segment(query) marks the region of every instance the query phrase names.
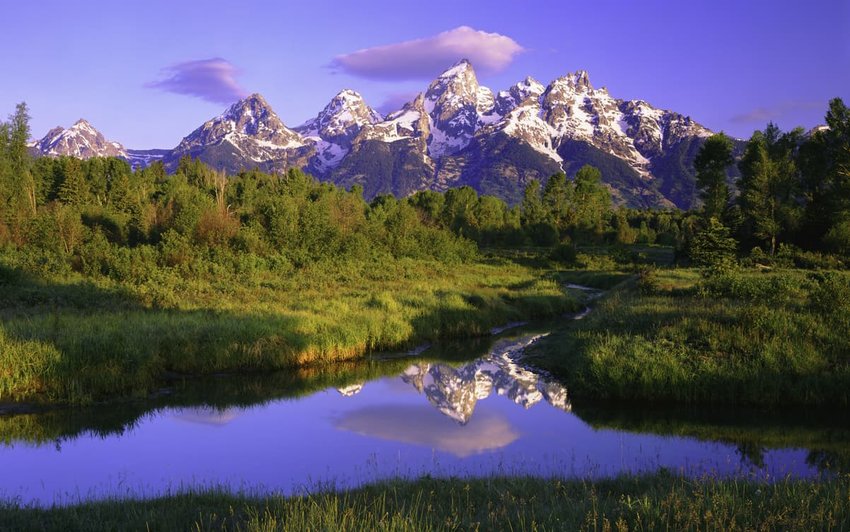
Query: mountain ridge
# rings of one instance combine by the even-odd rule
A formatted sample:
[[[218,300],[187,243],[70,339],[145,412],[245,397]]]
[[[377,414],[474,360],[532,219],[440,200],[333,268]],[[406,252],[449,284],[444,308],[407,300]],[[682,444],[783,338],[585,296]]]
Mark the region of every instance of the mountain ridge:
[[[511,203],[517,203],[530,179],[544,180],[559,170],[572,176],[584,163],[599,166],[616,202],[634,207],[692,207],[696,200],[692,162],[698,147],[713,132],[683,114],[655,108],[643,100],[623,100],[612,97],[604,87],[596,89],[583,69],[560,77],[545,85],[529,76],[499,93],[480,85],[471,62],[464,59],[451,66],[401,109],[383,116],[368,105],[359,93],[349,88],[338,92],[315,117],[296,127],[287,127],[260,93],[251,94],[195,129],[171,150],[128,150],[119,143],[108,140],[83,119],[67,130],[55,128],[33,145],[41,155],[118,156],[139,167],[160,159],[171,172],[182,157],[191,156],[231,173],[255,167],[271,173],[299,166],[322,180],[346,187],[361,184],[368,198],[387,192],[403,197],[421,189],[440,190],[469,184],[480,193],[494,193]]]

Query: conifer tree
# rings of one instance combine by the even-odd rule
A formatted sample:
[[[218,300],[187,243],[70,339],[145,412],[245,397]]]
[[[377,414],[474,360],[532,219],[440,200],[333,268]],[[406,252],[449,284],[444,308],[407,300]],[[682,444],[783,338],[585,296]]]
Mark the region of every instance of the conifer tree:
[[[90,195],[90,190],[87,182],[83,174],[80,160],[72,157],[64,157],[62,160],[62,168],[63,180],[60,186],[58,195],[60,200],[67,205],[74,205],[79,206],[87,203]]]
[[[704,203],[703,212],[706,220],[713,218],[721,219],[729,201],[729,192],[727,184],[728,173],[727,168],[733,163],[732,152],[732,142],[725,134],[719,133],[708,138],[700,149],[694,161],[697,185],[700,190],[700,196]]]

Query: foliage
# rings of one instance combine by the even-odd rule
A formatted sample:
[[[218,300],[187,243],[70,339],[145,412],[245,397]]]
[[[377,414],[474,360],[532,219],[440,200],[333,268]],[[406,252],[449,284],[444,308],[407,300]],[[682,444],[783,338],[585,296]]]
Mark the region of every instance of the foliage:
[[[737,244],[735,240],[731,238],[729,229],[720,223],[717,218],[711,218],[705,228],[696,234],[691,242],[689,253],[692,263],[696,266],[702,268],[711,273],[723,273],[734,267]]]

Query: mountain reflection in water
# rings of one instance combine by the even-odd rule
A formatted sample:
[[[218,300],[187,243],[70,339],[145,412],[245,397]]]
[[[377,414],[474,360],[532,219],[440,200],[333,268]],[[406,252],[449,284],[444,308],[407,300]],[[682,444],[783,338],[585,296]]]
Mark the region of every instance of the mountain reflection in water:
[[[478,401],[488,398],[494,390],[499,395],[508,397],[516,404],[528,409],[542,400],[561,410],[568,412],[572,409],[564,387],[540,373],[521,366],[517,361],[521,351],[543,335],[532,335],[518,339],[505,340],[495,343],[487,356],[478,359],[458,368],[445,364],[419,363],[408,366],[401,376],[402,381],[412,386],[443,414],[463,425],[469,423]],[[363,389],[363,383],[337,389],[340,394],[351,397]]]
[[[436,363],[417,363],[409,365],[400,376],[401,380],[423,395],[436,410],[425,406],[401,405],[390,403],[362,408],[343,413],[334,423],[336,428],[367,436],[430,447],[462,457],[506,447],[520,437],[506,417],[495,412],[487,412],[473,416],[477,402],[486,399],[494,392],[527,409],[544,400],[553,406],[564,411],[571,411],[565,387],[540,374],[519,365],[517,359],[523,349],[538,339],[541,335],[531,335],[519,339],[503,340],[494,344],[488,355],[458,367]],[[365,384],[356,384],[337,389],[341,395],[350,397],[362,391]]]

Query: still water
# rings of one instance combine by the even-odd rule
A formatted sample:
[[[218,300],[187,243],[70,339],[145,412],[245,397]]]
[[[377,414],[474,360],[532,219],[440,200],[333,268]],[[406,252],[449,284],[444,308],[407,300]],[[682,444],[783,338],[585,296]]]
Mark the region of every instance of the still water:
[[[848,433],[840,424],[799,427],[734,421],[706,421],[698,415],[629,413],[616,409],[588,409],[584,418],[574,412],[566,389],[551,379],[518,364],[520,350],[540,335],[525,331],[475,344],[426,351],[414,358],[399,356],[341,368],[336,374],[304,373],[295,376],[231,377],[179,384],[145,403],[0,417],[0,498],[43,504],[117,495],[150,496],[192,487],[223,486],[234,489],[295,493],[329,487],[350,487],[388,477],[518,475],[597,477],[664,469],[691,475],[709,474],[760,478],[815,477],[832,472],[848,457]]]

